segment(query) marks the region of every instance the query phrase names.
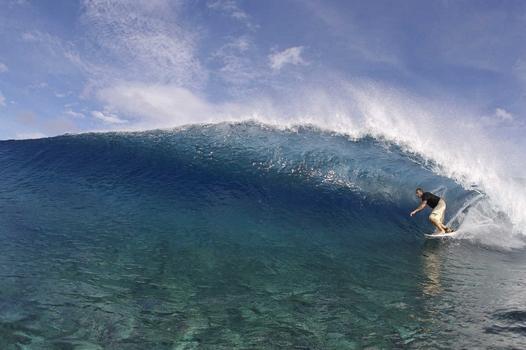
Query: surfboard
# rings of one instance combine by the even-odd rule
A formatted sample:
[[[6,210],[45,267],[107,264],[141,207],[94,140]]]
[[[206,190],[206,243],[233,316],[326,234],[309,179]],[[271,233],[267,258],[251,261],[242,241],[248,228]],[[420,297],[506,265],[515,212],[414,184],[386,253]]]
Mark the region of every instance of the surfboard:
[[[424,236],[428,239],[435,239],[444,238],[453,237],[457,235],[458,231],[454,231],[452,232],[441,234],[433,233],[435,234],[424,234]]]

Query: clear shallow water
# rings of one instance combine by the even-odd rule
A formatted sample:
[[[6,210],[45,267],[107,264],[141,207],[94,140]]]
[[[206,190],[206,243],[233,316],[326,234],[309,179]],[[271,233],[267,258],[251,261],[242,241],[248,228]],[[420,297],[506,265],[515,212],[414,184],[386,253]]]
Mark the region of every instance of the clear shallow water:
[[[0,348],[59,349],[176,349],[287,348],[323,349],[382,348],[520,348],[526,346],[525,263],[522,251],[505,252],[466,241],[437,242],[424,240],[421,233],[430,231],[424,216],[409,220],[408,213],[416,204],[412,191],[418,184],[445,194],[451,215],[476,194],[462,190],[451,180],[434,175],[419,161],[390,146],[371,139],[356,141],[306,128],[284,132],[253,124],[217,125],[160,132],[68,136],[50,139],[0,143]]]

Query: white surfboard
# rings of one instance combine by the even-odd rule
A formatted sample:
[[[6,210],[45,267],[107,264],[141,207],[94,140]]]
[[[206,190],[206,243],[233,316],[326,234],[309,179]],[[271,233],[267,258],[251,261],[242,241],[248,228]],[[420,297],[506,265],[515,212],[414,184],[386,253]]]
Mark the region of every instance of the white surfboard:
[[[425,234],[423,235],[428,239],[433,239],[446,238],[450,237],[449,238],[456,236],[458,233],[458,231],[452,231],[454,232],[447,233],[441,234],[443,233]]]

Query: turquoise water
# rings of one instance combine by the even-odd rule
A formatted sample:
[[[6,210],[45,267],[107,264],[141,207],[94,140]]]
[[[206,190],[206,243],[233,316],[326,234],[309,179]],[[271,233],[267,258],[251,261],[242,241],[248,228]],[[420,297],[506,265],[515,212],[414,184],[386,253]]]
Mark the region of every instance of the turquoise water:
[[[430,171],[431,165],[382,141],[366,138],[357,141],[314,129],[278,130],[251,123],[188,127],[178,130],[114,134],[88,134],[37,140],[0,142],[0,349],[277,349],[444,348],[521,348],[526,346],[526,268],[523,251],[507,251],[466,240],[426,241],[422,234],[431,230],[424,215],[411,219],[408,214],[418,203],[413,193],[419,185],[446,196],[449,217],[478,194]]]

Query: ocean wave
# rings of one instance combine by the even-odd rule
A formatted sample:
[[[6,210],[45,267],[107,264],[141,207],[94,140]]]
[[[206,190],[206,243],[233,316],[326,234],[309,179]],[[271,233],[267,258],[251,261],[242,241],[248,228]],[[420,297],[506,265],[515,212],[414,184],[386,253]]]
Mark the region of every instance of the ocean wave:
[[[109,191],[113,186],[146,187],[155,191],[169,192],[175,181],[189,183],[197,176],[205,182],[222,184],[221,196],[234,195],[228,191],[240,191],[256,202],[262,196],[277,197],[288,191],[311,191],[315,194],[346,198],[351,205],[346,209],[329,207],[339,205],[337,201],[329,201],[324,210],[346,215],[355,208],[355,204],[377,206],[374,210],[384,212],[368,213],[371,220],[382,220],[395,225],[403,221],[404,228],[414,225],[421,230],[430,230],[422,217],[412,222],[407,213],[418,203],[413,190],[419,186],[445,197],[448,204],[448,219],[461,233],[460,237],[491,245],[519,248],[523,243],[510,216],[493,206],[492,199],[481,187],[473,186],[468,188],[455,177],[441,176],[440,165],[385,139],[370,136],[355,137],[323,130],[311,125],[278,128],[255,122],[243,122],[185,126],[176,129],[126,133],[98,133],[71,135],[35,140],[1,142],[0,147],[0,158],[4,166],[0,174],[6,180],[12,181],[11,186],[4,184],[4,188],[18,188],[35,178],[59,177],[64,181],[75,180],[80,189],[105,185]],[[367,217],[362,225],[367,226]]]

